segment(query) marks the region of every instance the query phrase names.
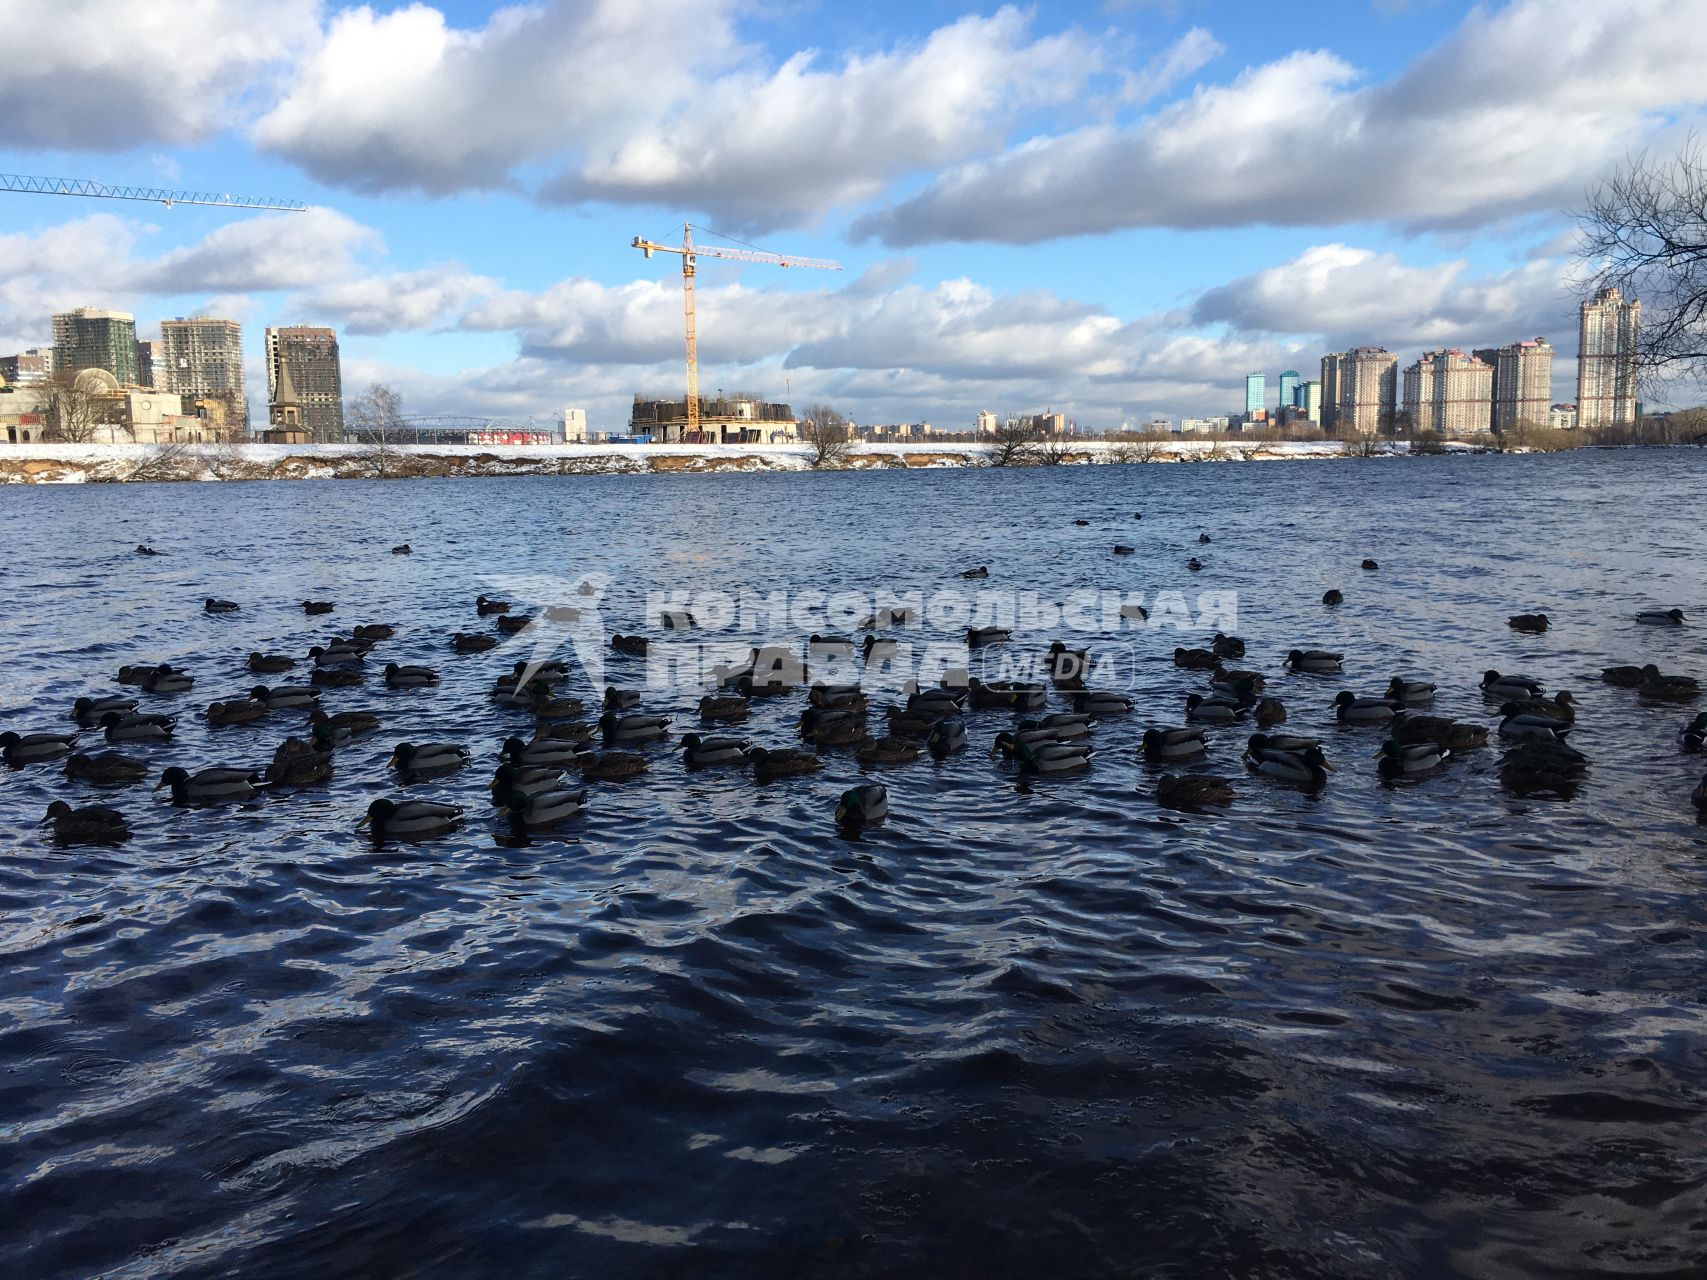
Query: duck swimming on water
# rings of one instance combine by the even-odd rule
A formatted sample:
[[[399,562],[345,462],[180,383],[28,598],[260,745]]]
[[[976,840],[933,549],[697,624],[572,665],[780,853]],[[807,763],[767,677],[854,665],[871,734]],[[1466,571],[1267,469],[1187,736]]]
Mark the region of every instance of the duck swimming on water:
[[[1635,619],[1639,624],[1645,625],[1668,626],[1682,625],[1686,619],[1681,609],[1673,608],[1668,610],[1655,610],[1643,611],[1636,614]]]
[[[77,751],[67,758],[64,771],[67,778],[104,786],[128,785],[143,780],[148,772],[144,761],[113,752],[106,752],[93,755]]]
[[[1699,714],[1680,731],[1679,738],[1680,745],[1685,752],[1698,753],[1707,750],[1707,711]]]
[[[1452,754],[1434,742],[1402,743],[1390,739],[1382,745],[1377,755],[1379,771],[1385,776],[1409,776],[1431,771]]]
[[[0,734],[0,756],[8,766],[18,767],[64,756],[72,751],[77,734],[39,733],[24,735],[8,731]]]
[[[55,841],[62,845],[85,844],[115,844],[127,839],[132,835],[122,811],[104,806],[89,806],[74,808],[64,800],[55,800],[48,808],[42,824],[52,826]]]
[[[372,802],[363,818],[357,823],[358,829],[367,829],[376,843],[392,840],[422,840],[446,834],[458,827],[464,813],[463,807],[448,803],[420,800],[379,798]]]
[[[1203,754],[1206,750],[1205,731],[1198,726],[1149,728],[1145,731],[1141,745],[1142,754],[1150,760],[1178,759]]]
[[[888,791],[882,784],[868,783],[850,789],[842,793],[835,811],[835,819],[838,825],[856,827],[884,820],[889,814]]]
[[[1235,788],[1229,779],[1212,775],[1190,774],[1181,775],[1165,774],[1157,781],[1156,798],[1158,805],[1172,809],[1190,811],[1212,806],[1226,806],[1232,803],[1236,795]]]
[[[1484,673],[1480,686],[1487,698],[1504,700],[1542,697],[1546,688],[1540,680],[1518,674],[1504,674],[1490,669]]]

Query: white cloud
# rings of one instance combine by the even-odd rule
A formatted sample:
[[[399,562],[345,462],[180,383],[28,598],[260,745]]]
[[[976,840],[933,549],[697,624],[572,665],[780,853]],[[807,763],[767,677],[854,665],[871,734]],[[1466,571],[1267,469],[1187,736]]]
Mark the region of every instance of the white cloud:
[[[246,219],[217,228],[196,244],[173,250],[131,272],[124,283],[133,290],[158,294],[265,291],[306,287],[354,274],[359,255],[379,248],[378,234],[347,216],[326,208],[313,208],[301,213],[274,213]]]
[[[155,142],[182,143],[201,141],[229,124],[233,100],[270,68],[286,61],[318,25],[319,0],[171,0],[167,3],[133,3],[128,0],[8,0],[1,17],[8,49],[0,79],[0,145],[114,152]]]
[[[372,335],[436,329],[450,322],[462,310],[500,290],[497,282],[454,264],[386,275],[339,279],[318,288],[299,301],[296,308],[354,334]]]
[[[1120,94],[1121,101],[1132,104],[1147,102],[1161,96],[1180,82],[1226,51],[1224,47],[1206,28],[1194,27],[1140,69],[1125,74]]]
[[[1387,85],[1361,86],[1354,67],[1328,51],[1293,53],[1126,125],[1100,124],[1020,143],[997,157],[952,169],[915,197],[860,221],[857,230],[899,245],[954,239],[1019,243],[1140,226],[1328,225],[1375,219],[1411,228],[1474,226],[1530,210],[1562,207],[1579,198],[1586,182],[1657,125],[1662,112],[1706,103],[1707,7],[1701,0],[1517,0],[1499,11],[1474,9],[1455,32]]]

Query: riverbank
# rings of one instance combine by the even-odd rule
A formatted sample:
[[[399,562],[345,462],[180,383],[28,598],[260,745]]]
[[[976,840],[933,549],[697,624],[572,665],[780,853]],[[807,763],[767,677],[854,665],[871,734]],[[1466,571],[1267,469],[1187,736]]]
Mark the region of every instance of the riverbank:
[[[580,444],[545,446],[403,446],[384,450],[348,445],[78,445],[34,444],[0,446],[0,483],[107,483],[172,481],[412,478],[791,471],[814,469],[809,445],[692,445]],[[1237,442],[1183,439],[1152,443],[1076,442],[1057,462],[1068,465],[1102,465],[1146,462],[1311,460],[1344,456],[1341,441]],[[954,468],[984,465],[988,448],[975,443],[863,444],[829,469]]]

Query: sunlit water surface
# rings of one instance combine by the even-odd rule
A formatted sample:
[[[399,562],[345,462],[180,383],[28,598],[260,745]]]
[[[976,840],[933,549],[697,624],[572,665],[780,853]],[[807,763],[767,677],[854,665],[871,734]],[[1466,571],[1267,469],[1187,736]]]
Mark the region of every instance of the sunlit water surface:
[[[4,721],[24,731],[61,727],[77,694],[108,692],[121,662],[173,660],[198,677],[191,694],[152,700],[184,715],[177,743],[133,749],[156,765],[263,764],[297,717],[210,732],[194,713],[255,683],[241,663],[252,648],[292,652],[359,620],[398,625],[376,657],[435,664],[446,678],[434,691],[330,690],[328,709],[376,709],[385,729],[339,754],[334,784],[226,809],[176,810],[142,786],[108,794],[137,830],[121,848],[55,849],[36,825],[50,800],[104,798],[42,765],[0,779],[0,1270],[8,1275],[817,1276],[961,1275],[1386,1276],[1698,1275],[1707,1249],[1706,835],[1687,798],[1707,762],[1680,754],[1675,732],[1690,712],[1600,684],[1602,665],[1636,660],[1707,677],[1707,451],[1399,461],[860,474],[11,488],[0,494]],[[757,787],[737,772],[686,773],[669,747],[638,782],[595,785],[589,814],[560,837],[503,843],[485,794],[498,741],[526,721],[493,708],[486,687],[525,647],[453,657],[448,633],[480,627],[471,600],[518,575],[611,574],[606,625],[638,631],[647,589],[935,589],[986,563],[992,590],[1235,590],[1250,658],[1292,710],[1288,730],[1324,733],[1337,772],[1319,797],[1241,776],[1238,731],[1216,732],[1207,768],[1242,778],[1233,808],[1202,817],[1159,810],[1135,743],[1204,682],[1168,661],[1174,644],[1207,638],[1131,627],[1096,643],[1130,662],[1139,713],[1100,724],[1088,775],[1024,783],[985,750],[1008,714],[973,712],[968,754],[884,771],[895,813],[856,841],[836,834],[830,810],[861,771],[844,750],[818,776]],[[1375,694],[1396,671],[1442,683],[1439,711],[1489,721],[1475,682],[1485,667],[1524,671],[1577,694],[1590,775],[1569,800],[1503,792],[1495,746],[1396,788],[1375,776],[1376,729],[1336,729],[1326,705],[1339,688]],[[413,793],[468,803],[472,821],[445,840],[376,848],[355,831],[397,739],[467,740],[476,767]],[[1343,649],[1344,677],[1286,677],[1279,660],[1295,644]],[[782,746],[800,698],[761,702],[746,736]],[[1699,615],[1693,628],[1636,628],[1635,609],[1676,604]],[[1537,608],[1555,619],[1547,635],[1520,637],[1504,618]],[[646,699],[690,728],[691,690]],[[239,600],[240,614],[204,617],[206,595]],[[610,679],[638,683],[644,663],[615,658]],[[331,618],[304,618],[306,597],[336,599]],[[1015,635],[1011,648],[1041,650],[1054,632]]]

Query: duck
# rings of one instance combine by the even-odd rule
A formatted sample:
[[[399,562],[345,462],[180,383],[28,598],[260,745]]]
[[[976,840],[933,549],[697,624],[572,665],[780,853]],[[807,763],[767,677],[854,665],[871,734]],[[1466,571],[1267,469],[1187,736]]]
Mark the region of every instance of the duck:
[[[1185,703],[1185,718],[1189,721],[1216,724],[1231,723],[1241,718],[1248,708],[1236,702],[1218,697],[1206,697],[1195,693],[1188,696]]]
[[[1501,781],[1508,789],[1519,792],[1538,791],[1568,792],[1588,767],[1588,757],[1552,735],[1535,735],[1524,738],[1505,754],[1501,768]]]
[[[1372,558],[1365,558],[1361,563],[1361,569],[1367,571],[1372,571],[1379,570],[1380,566],[1378,562]]]
[[[1321,741],[1316,738],[1296,735],[1268,734],[1252,734],[1247,743],[1246,754],[1280,753],[1301,754],[1321,747]]]
[[[1258,725],[1265,728],[1284,723],[1287,719],[1287,711],[1283,702],[1278,697],[1262,697],[1257,703],[1254,710],[1254,719]]]
[[[585,812],[588,793],[585,789],[577,790],[558,789],[533,793],[511,792],[499,812],[509,817],[514,824],[525,829],[545,829],[557,826],[580,816]]]
[[[613,634],[610,644],[612,649],[619,653],[634,656],[645,656],[649,650],[649,642],[645,636]]]
[[[536,614],[499,616],[496,620],[495,627],[500,634],[507,636],[515,636],[526,630],[534,621]]]
[[[908,711],[932,715],[938,717],[960,715],[962,699],[967,691],[940,689],[920,689],[914,681],[908,681],[903,687]]]
[[[899,642],[893,639],[880,638],[873,634],[866,634],[862,640],[861,649],[864,660],[868,665],[890,661],[896,658],[900,652]]]
[[[823,765],[817,754],[808,751],[795,749],[770,749],[755,747],[750,750],[749,757],[753,765],[756,779],[762,781],[817,772]]]
[[[0,733],[0,756],[8,766],[16,767],[57,758],[69,754],[74,748],[77,734],[41,733],[23,735],[10,731]]]
[[[308,656],[317,668],[332,668],[358,666],[365,664],[364,650],[358,647],[338,644],[327,646],[314,646],[309,649]]]
[[[938,722],[945,720],[958,721],[958,708],[941,715],[931,710],[913,711],[899,707],[891,707],[886,710],[887,727],[892,735],[908,737],[920,741],[926,741]]]
[[[1639,690],[1641,695],[1648,698],[1683,700],[1693,699],[1700,694],[1699,684],[1694,678],[1681,675],[1663,675],[1656,670],[1646,676]]]
[[[450,833],[460,824],[465,811],[461,806],[448,803],[422,800],[378,798],[372,802],[363,818],[358,823],[358,829],[368,829],[375,843],[394,839],[407,841],[427,839]]]
[[[884,820],[888,815],[889,809],[887,789],[882,784],[868,783],[848,789],[840,796],[835,812],[837,825],[855,827]]]
[[[1541,736],[1563,740],[1572,730],[1572,726],[1548,717],[1513,710],[1502,719],[1498,731],[1503,738],[1518,738]]]
[[[141,781],[146,777],[148,765],[143,761],[114,752],[106,752],[93,755],[83,752],[73,752],[66,760],[64,771],[67,778],[107,786],[127,785]]]
[[[228,614],[238,611],[240,607],[236,602],[209,597],[204,601],[204,612],[208,614]]]
[[[427,742],[418,744],[405,741],[396,745],[385,767],[396,769],[399,773],[414,774],[453,772],[466,767],[472,758],[467,746],[448,742]]]
[[[867,736],[866,716],[864,711],[847,710],[833,711],[808,706],[802,713],[798,725],[799,735],[819,746],[852,745],[859,743]]]
[[[1639,612],[1634,616],[1637,624],[1662,626],[1683,625],[1686,620],[1684,613],[1678,607],[1667,610],[1648,610]]]
[[[1527,634],[1539,634],[1548,630],[1550,624],[1548,616],[1544,613],[1511,615],[1508,619],[1508,625],[1511,629]]]
[[[543,720],[536,723],[534,738],[539,739],[553,739],[567,741],[577,744],[585,744],[599,733],[598,725],[582,720],[560,720]]]
[[[1343,654],[1323,650],[1309,649],[1291,649],[1286,658],[1284,664],[1292,672],[1327,673],[1337,673],[1342,670]]]
[[[401,665],[393,662],[387,664],[384,670],[385,682],[389,688],[421,687],[438,683],[440,678],[437,672],[425,666],[419,665]]]
[[[1320,747],[1312,747],[1296,753],[1268,749],[1254,754],[1248,748],[1245,758],[1247,765],[1260,775],[1310,790],[1318,789],[1326,784],[1329,766]]]
[[[139,703],[135,700],[119,696],[93,697],[82,696],[75,700],[69,717],[84,728],[95,727],[103,716],[111,712],[123,715],[136,712]]]
[[[481,593],[476,600],[476,606],[477,616],[483,617],[510,613],[511,606],[510,602],[491,598]]]
[[[1266,688],[1266,678],[1259,672],[1230,668],[1222,666],[1215,669],[1211,677],[1212,684],[1221,684],[1231,688],[1244,685],[1250,693],[1259,693]]]
[[[1518,698],[1540,698],[1546,689],[1541,681],[1525,676],[1513,674],[1504,675],[1494,670],[1487,670],[1482,678],[1481,687],[1486,697],[1503,701]]]
[[[560,683],[569,679],[572,674],[567,664],[559,660],[544,660],[533,663],[518,659],[512,664],[511,676],[518,685],[524,684],[551,685]]]
[[[1176,647],[1173,653],[1173,662],[1178,668],[1196,670],[1214,670],[1221,661],[1213,651],[1200,648]]]
[[[972,677],[968,682],[967,693],[968,705],[975,709],[1012,708],[1015,704],[1015,695],[1012,683],[1007,681],[995,681],[987,683]]]
[[[154,790],[170,789],[173,804],[207,804],[247,800],[254,797],[263,782],[260,774],[248,769],[223,767],[204,768],[193,774],[182,768],[174,766],[165,770]]]
[[[1059,773],[1088,767],[1094,754],[1094,747],[1088,742],[1042,742],[1031,744],[1021,742],[1015,752],[1015,759],[1023,771],[1030,773]]]
[[[356,641],[361,642],[372,643],[392,638],[395,633],[395,628],[388,624],[373,623],[356,625],[352,630],[352,635]]]
[[[1121,618],[1133,622],[1144,622],[1149,619],[1149,611],[1142,604],[1128,602],[1121,604],[1118,611]]]
[[[968,744],[966,729],[963,721],[957,718],[945,718],[936,721],[930,728],[924,739],[925,748],[934,756],[939,758],[965,750]],[[913,738],[912,734],[896,734],[902,738]]]
[[[921,748],[918,742],[903,737],[887,736],[882,738],[868,737],[858,744],[855,752],[856,758],[862,765],[883,765],[909,763],[918,759]]]
[[[296,659],[285,655],[275,654],[266,654],[256,651],[249,654],[245,666],[249,671],[259,674],[275,674],[289,671],[297,665]]]
[[[515,736],[506,739],[500,750],[500,759],[522,765],[550,765],[566,768],[577,767],[585,753],[578,751],[578,744],[567,739],[549,738],[536,738],[529,743]]]
[[[1224,700],[1234,702],[1245,708],[1253,707],[1257,701],[1258,682],[1250,679],[1218,673],[1210,680],[1210,691],[1212,696]]]
[[[170,740],[174,734],[176,721],[174,717],[155,714],[121,714],[111,711],[100,719],[105,739],[109,743],[128,742],[157,742]]]
[[[1659,675],[1658,667],[1653,664],[1642,666],[1626,664],[1602,669],[1602,679],[1605,683],[1622,688],[1638,688],[1644,684],[1650,675]]]
[[[1343,603],[1344,599],[1343,593],[1338,589],[1330,589],[1322,595],[1322,605],[1332,607],[1337,606]]]
[[[340,688],[357,686],[363,683],[364,678],[363,669],[358,667],[341,667],[321,668],[317,667],[310,673],[310,684],[318,688]]]
[[[1402,708],[1432,705],[1436,692],[1436,684],[1423,681],[1407,681],[1396,675],[1391,678],[1386,694],[1387,700]]]
[[[151,546],[144,544],[139,544],[135,549],[134,554],[142,556],[157,556],[162,554]]]
[[[158,669],[158,664],[127,664],[120,667],[115,678],[120,685],[140,686],[144,683],[145,679]]]
[[[1680,747],[1687,753],[1697,753],[1707,750],[1707,712],[1702,712],[1682,728],[1679,734]]]
[[[1200,532],[1198,539],[1199,545],[1209,545],[1212,541],[1211,537],[1205,532]]]
[[[639,705],[641,698],[640,692],[632,689],[625,689],[609,686],[605,690],[602,702],[603,707],[608,710],[628,709]]]
[[[102,844],[117,843],[130,838],[131,832],[122,811],[109,807],[94,805],[74,808],[64,800],[56,800],[48,806],[42,825],[51,825],[55,842],[62,844]]]
[[[1010,698],[1010,705],[1016,712],[1043,709],[1047,704],[1047,691],[1043,686],[1015,681],[1009,683],[1007,691]]]
[[[295,788],[319,785],[331,780],[333,773],[333,757],[331,752],[319,750],[300,738],[290,737],[278,747],[264,774],[265,781],[271,785]]]
[[[378,730],[382,724],[380,718],[371,712],[355,710],[329,714],[317,706],[310,713],[308,723],[316,733],[326,733],[336,745],[344,745],[354,738],[365,736]]]
[[[1487,745],[1490,730],[1484,725],[1456,721],[1448,717],[1411,714],[1407,712],[1396,717],[1391,726],[1392,738],[1403,746],[1429,742],[1452,752],[1462,752]]]
[[[1045,654],[1051,682],[1058,688],[1073,689],[1083,688],[1085,675],[1090,671],[1091,665],[1088,648],[1074,650],[1068,648],[1063,641],[1057,640],[1051,643]]]
[[[1053,730],[1057,740],[1068,741],[1091,735],[1095,717],[1088,713],[1074,712],[1050,713],[1040,718],[1021,722],[1018,728],[1047,728]]]
[[[1550,699],[1540,698],[1511,700],[1501,706],[1501,714],[1506,716],[1521,713],[1567,725],[1573,724],[1575,719],[1575,702],[1569,691],[1561,691]]]
[[[1112,554],[1117,555],[1131,555],[1135,553],[1135,547],[1128,544],[1117,544],[1112,545]]]
[[[563,605],[545,606],[541,611],[541,616],[548,621],[564,623],[578,622],[582,616],[582,612],[579,608]]]
[[[1200,572],[1204,567],[1202,563],[1198,558],[1194,556],[1189,559],[1186,566],[1190,572]]]
[[[271,708],[263,703],[250,700],[231,700],[211,703],[206,712],[206,720],[210,727],[254,724],[271,716]]]
[[[152,694],[166,694],[188,691],[195,683],[193,677],[162,662],[142,677],[140,682],[142,689]]]
[[[664,630],[688,630],[695,629],[699,624],[691,611],[684,609],[662,609],[660,615],[660,624]]]
[[[500,644],[499,637],[481,633],[466,633],[459,631],[453,634],[450,640],[450,647],[455,653],[468,654],[486,652]]]
[[[1245,657],[1247,646],[1243,639],[1217,631],[1212,639],[1210,647],[1212,652],[1219,660],[1238,660]]]
[[[836,657],[851,658],[855,647],[854,641],[849,637],[838,635],[823,635],[814,632],[808,639],[808,647],[809,655],[816,659],[827,659]]]
[[[1219,776],[1199,774],[1165,774],[1158,780],[1156,788],[1156,802],[1163,807],[1178,810],[1195,810],[1212,806],[1223,807],[1231,804],[1237,795],[1231,780]]]
[[[502,803],[500,797],[517,794],[528,795],[557,789],[562,781],[565,769],[555,765],[519,765],[506,761],[499,764],[488,787],[493,794],[497,803]]]
[[[756,682],[751,673],[744,673],[737,678],[734,686],[737,692],[746,698],[780,696],[791,691],[795,687],[779,676],[768,676],[764,682]]]
[[[695,732],[684,736],[682,740],[684,764],[691,768],[726,765],[747,762],[748,745],[745,740],[734,737],[703,737]]]
[[[319,705],[319,691],[309,686],[293,685],[277,685],[273,686],[257,685],[250,690],[249,698],[274,710],[312,708]]]
[[[536,684],[529,686],[529,700],[525,705],[538,719],[565,719],[579,716],[585,711],[585,703],[581,698],[555,695],[548,685]]]
[[[1132,697],[1113,691],[1105,690],[1084,690],[1074,694],[1074,706],[1078,712],[1099,718],[1130,713],[1135,708]]]
[[[576,761],[584,779],[615,782],[631,779],[646,771],[648,766],[645,757],[638,752],[615,750],[598,752],[584,752]]]
[[[738,695],[706,695],[701,697],[698,704],[698,715],[703,721],[718,722],[730,722],[743,721],[750,716],[750,705],[746,699]]]
[[[987,566],[979,566],[961,571],[960,576],[964,579],[979,579],[988,578],[989,574],[989,570]]]
[[[1081,518],[1075,518],[1072,522],[1073,525],[1077,527],[1088,527],[1090,523],[1089,519]]]
[[[619,716],[613,711],[606,711],[598,720],[605,746],[630,745],[659,740],[668,736],[670,717],[640,714]]]
[[[499,676],[490,691],[490,698],[501,706],[516,708],[529,708],[533,705],[535,694],[533,688],[519,688],[509,676]]]
[[[827,710],[851,710],[864,711],[867,706],[867,697],[858,685],[834,685],[814,684],[809,691],[808,698],[811,707]]]
[[[1047,727],[1020,727],[1013,730],[1005,730],[997,734],[993,741],[991,756],[1011,760],[1016,758],[1021,748],[1056,742],[1058,738],[1055,730]]]
[[[1334,708],[1337,719],[1342,723],[1371,724],[1386,724],[1394,718],[1396,708],[1384,698],[1361,698],[1348,691],[1341,691],[1330,705]]]
[[[1186,726],[1182,727],[1154,727],[1146,730],[1141,741],[1141,752],[1148,760],[1158,760],[1184,758],[1201,754],[1208,750],[1204,731],[1201,727]]]
[[[331,601],[320,601],[306,600],[302,602],[302,607],[306,615],[315,616],[327,614],[334,611],[335,603]]]
[[[1432,771],[1452,754],[1435,742],[1403,743],[1390,739],[1385,742],[1377,753],[1378,771],[1385,776],[1407,776]]]

